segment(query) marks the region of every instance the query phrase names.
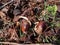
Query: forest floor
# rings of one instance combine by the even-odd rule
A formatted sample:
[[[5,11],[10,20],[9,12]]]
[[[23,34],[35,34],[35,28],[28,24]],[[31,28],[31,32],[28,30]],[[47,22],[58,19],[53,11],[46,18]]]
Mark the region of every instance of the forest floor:
[[[48,45],[53,45],[58,44],[59,45],[60,43],[60,3],[58,0],[57,2],[53,0],[49,1],[51,0],[17,0],[19,1],[15,0],[0,0],[0,44],[3,45],[3,44],[6,45],[18,45],[23,44],[23,45],[28,44],[32,44],[36,45],[35,44],[47,45],[50,44]]]

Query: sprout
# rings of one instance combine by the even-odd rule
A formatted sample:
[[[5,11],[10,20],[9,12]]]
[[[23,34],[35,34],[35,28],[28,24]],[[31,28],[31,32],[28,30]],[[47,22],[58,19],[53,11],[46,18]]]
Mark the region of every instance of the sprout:
[[[27,17],[21,16],[19,16],[19,18],[23,18],[23,19],[27,20],[27,21],[30,25],[31,27],[31,22],[29,21]]]

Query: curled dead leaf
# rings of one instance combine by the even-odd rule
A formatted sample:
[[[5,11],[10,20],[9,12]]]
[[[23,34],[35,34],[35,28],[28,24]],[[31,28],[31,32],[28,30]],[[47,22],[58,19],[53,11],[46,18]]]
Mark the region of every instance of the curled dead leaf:
[[[3,18],[7,16],[1,11],[0,12],[0,17]]]

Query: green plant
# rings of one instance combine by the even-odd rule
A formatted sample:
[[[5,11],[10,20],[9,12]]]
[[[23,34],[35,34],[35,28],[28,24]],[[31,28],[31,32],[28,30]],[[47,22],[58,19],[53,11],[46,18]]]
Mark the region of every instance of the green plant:
[[[55,20],[56,15],[57,7],[56,5],[51,6],[47,5],[49,6],[45,9],[47,9],[49,14],[53,17],[53,23]]]
[[[51,15],[55,16],[56,15],[57,7],[56,5],[51,6],[47,5],[49,6],[46,8]]]

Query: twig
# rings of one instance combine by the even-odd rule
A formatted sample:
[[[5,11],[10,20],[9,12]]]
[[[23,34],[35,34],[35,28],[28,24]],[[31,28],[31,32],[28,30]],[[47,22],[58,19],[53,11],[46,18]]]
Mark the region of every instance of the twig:
[[[10,42],[0,42],[0,44],[4,44],[13,45],[19,45],[21,44]]]
[[[44,32],[48,30],[51,26],[48,26],[45,30]]]
[[[32,10],[32,8],[28,8],[28,9],[24,11],[21,15],[24,16],[28,11]]]
[[[11,32],[11,36],[9,40],[15,39],[13,40],[18,40],[18,36],[15,29],[14,29],[12,33]]]
[[[1,9],[7,5],[13,2],[13,0],[9,1],[11,2],[8,2],[2,6],[0,8]]]
[[[0,44],[6,44],[10,45],[8,44],[13,45],[31,45],[29,44],[22,44],[10,42],[0,42]],[[45,43],[46,44],[40,43],[42,44],[30,44],[33,45],[55,45],[50,43],[49,44]]]

